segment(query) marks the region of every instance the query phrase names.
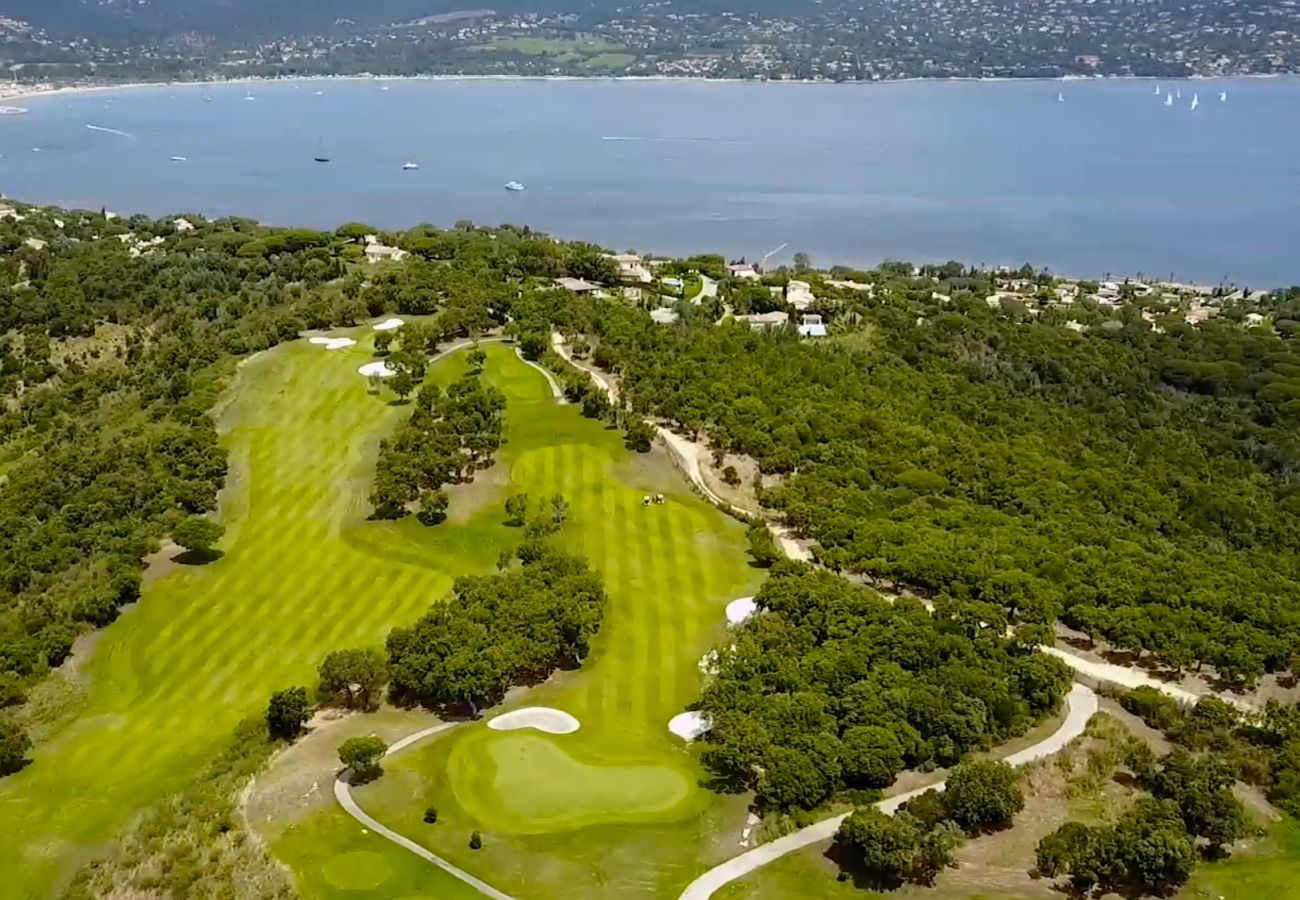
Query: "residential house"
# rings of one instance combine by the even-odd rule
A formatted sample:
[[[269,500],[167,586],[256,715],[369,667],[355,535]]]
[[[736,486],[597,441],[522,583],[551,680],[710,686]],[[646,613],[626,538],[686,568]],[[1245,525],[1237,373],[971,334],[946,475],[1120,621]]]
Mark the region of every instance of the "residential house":
[[[576,294],[595,294],[602,290],[602,285],[584,280],[579,278],[567,277],[561,277],[554,280],[555,286]]]
[[[738,263],[736,264],[727,264],[727,270],[731,278],[742,280],[758,280],[762,277],[752,264],[744,263]]]
[[[649,283],[653,280],[653,276],[638,254],[613,254],[606,256],[616,265],[620,279],[628,282]]]
[[[789,314],[784,311],[773,311],[767,313],[743,315],[735,317],[737,321],[748,325],[752,330],[763,330],[783,327],[789,323]]]
[[[823,322],[821,316],[816,314],[807,314],[802,316],[801,323],[798,327],[798,331],[801,337],[808,337],[817,338],[826,337],[828,332],[826,326]]]

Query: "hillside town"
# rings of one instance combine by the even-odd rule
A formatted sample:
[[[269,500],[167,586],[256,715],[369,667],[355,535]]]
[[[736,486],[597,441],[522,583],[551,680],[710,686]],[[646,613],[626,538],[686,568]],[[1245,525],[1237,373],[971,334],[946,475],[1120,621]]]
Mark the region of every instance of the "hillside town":
[[[132,40],[103,40],[97,34],[46,30],[40,23],[0,17],[0,60],[18,83],[96,83],[372,73],[382,75],[644,76],[789,80],[870,81],[933,77],[1208,76],[1287,73],[1300,70],[1300,13],[1290,0],[1132,4],[1114,0],[993,3],[988,0],[917,0],[902,4],[860,5],[836,2],[809,7],[775,4],[763,12],[719,11],[666,4],[496,13],[489,9],[466,10],[409,21],[362,25],[343,18],[318,31],[249,38],[239,29],[209,34],[143,35]]]

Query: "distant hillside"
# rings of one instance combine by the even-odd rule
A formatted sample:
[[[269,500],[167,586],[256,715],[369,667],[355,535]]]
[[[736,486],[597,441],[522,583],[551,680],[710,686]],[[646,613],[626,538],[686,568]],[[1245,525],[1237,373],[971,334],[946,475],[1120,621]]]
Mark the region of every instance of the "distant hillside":
[[[192,33],[220,37],[321,33],[353,22],[363,26],[405,21],[461,9],[486,6],[515,10],[528,4],[519,0],[490,4],[445,0],[239,0],[23,0],[0,0],[0,14],[29,22],[51,34],[115,38],[139,36],[165,36]]]

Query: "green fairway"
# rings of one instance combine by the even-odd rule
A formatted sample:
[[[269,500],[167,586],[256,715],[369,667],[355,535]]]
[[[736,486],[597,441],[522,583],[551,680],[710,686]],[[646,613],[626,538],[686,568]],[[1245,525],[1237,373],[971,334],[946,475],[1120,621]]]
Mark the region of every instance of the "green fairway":
[[[701,656],[725,634],[724,605],[756,588],[760,575],[746,563],[742,527],[691,495],[684,479],[658,454],[640,456],[624,450],[619,433],[545,397],[532,401],[511,392],[501,466],[508,468],[507,484],[493,489],[500,496],[520,490],[537,499],[561,492],[570,504],[569,519],[555,541],[588,557],[605,578],[611,603],[590,657],[578,671],[566,672],[511,699],[510,706],[550,705],[576,716],[582,727],[570,735],[545,735],[532,731],[493,732],[484,722],[469,723],[387,761],[384,777],[353,792],[371,815],[503,889],[531,897],[671,894],[707,865],[734,854],[745,812],[744,798],[721,798],[698,785],[702,774],[683,742],[668,733],[666,722],[699,695]],[[330,814],[317,813],[292,826],[296,841],[329,829]],[[475,540],[482,540],[483,519],[471,518],[453,528]],[[470,852],[467,835],[475,829],[483,833],[484,849]],[[303,864],[280,842],[275,850],[298,869]],[[646,493],[665,493],[666,504],[643,506]],[[428,805],[439,810],[438,825],[422,823]],[[491,371],[534,373],[514,363]],[[483,512],[488,522],[500,517],[499,505]]]
[[[369,328],[348,332],[362,342],[346,350],[327,351],[300,340],[249,360],[241,369],[222,424],[232,463],[221,511],[228,528],[222,559],[203,567],[176,566],[147,585],[142,602],[105,631],[88,669],[89,695],[84,711],[50,742],[37,750],[32,766],[0,782],[0,870],[5,873],[5,897],[45,896],[50,887],[130,821],[140,808],[191,778],[242,717],[260,712],[270,691],[296,683],[311,683],[319,659],[332,648],[381,643],[391,626],[416,619],[430,603],[445,595],[455,574],[491,569],[500,547],[518,540],[517,532],[487,518],[475,526],[426,529],[412,518],[398,523],[367,522],[367,495],[377,441],[406,413],[383,397],[371,395],[356,368],[370,358]],[[488,345],[491,378],[517,403],[552,404],[543,376],[520,363],[509,348]],[[432,377],[447,380],[464,370],[463,353],[435,365]]]

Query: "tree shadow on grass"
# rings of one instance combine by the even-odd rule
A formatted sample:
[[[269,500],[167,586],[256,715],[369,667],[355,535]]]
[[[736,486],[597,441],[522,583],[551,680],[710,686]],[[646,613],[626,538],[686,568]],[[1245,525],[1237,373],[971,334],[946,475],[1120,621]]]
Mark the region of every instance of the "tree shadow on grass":
[[[214,548],[198,549],[186,550],[172,557],[172,561],[182,565],[193,566],[200,566],[207,565],[220,559],[226,554],[222,551]]]
[[[904,884],[903,880],[895,877],[885,877],[880,873],[869,870],[842,844],[838,840],[834,840],[822,855],[838,868],[837,880],[851,882],[858,890],[884,892],[896,890]]]

